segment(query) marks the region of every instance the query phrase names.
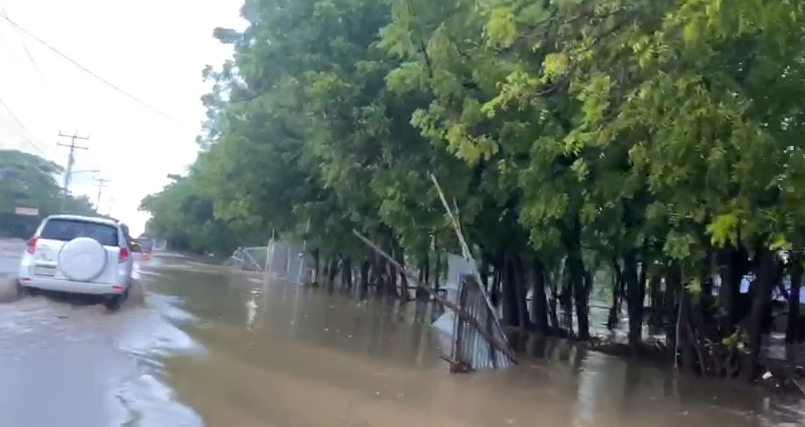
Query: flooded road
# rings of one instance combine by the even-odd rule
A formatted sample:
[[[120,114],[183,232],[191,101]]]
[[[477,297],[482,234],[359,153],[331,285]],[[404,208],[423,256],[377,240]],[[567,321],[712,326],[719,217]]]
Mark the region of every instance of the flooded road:
[[[3,418],[3,425],[25,427],[85,426],[94,427],[133,425],[160,427],[168,420],[175,426],[203,426],[202,421],[192,409],[172,399],[170,389],[160,382],[160,356],[178,354],[203,354],[203,349],[178,328],[178,323],[169,321],[173,311],[160,295],[151,295],[146,305],[131,302],[120,313],[109,313],[101,306],[76,298],[29,297],[19,301],[0,304],[0,414]],[[0,278],[6,279],[13,274],[24,246],[16,242],[2,241],[0,245]]]
[[[805,424],[805,402],[793,397],[765,397],[728,382],[678,378],[657,369],[594,352],[585,353],[562,343],[535,341],[528,346],[534,356],[512,370],[451,376],[441,359],[427,316],[416,322],[415,305],[359,304],[337,295],[328,296],[325,292],[230,272],[223,268],[176,256],[158,256],[142,269],[150,290],[145,305],[129,306],[119,313],[107,314],[102,308],[38,297],[0,306],[0,412],[10,427],[105,426],[314,427],[365,426],[395,427],[427,424],[434,427],[563,426],[620,427],[624,426],[707,427],[717,424],[736,426],[792,426]]]

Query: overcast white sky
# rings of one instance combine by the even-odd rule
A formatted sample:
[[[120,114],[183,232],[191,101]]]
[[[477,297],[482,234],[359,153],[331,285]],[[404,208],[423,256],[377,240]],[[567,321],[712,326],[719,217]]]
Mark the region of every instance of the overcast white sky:
[[[72,192],[96,198],[97,190],[93,176],[110,180],[101,198],[100,209],[128,222],[133,234],[141,232],[147,217],[136,210],[142,197],[163,187],[168,173],[183,173],[195,157],[197,150],[194,140],[204,113],[198,98],[207,90],[199,74],[205,64],[219,64],[232,52],[211,38],[215,26],[242,28],[245,24],[237,17],[242,0],[143,0],[136,2],[109,0],[0,0],[0,5],[13,21],[100,76],[176,120],[169,120],[126,97],[70,63],[0,18],[0,98],[29,131],[24,130],[0,105],[0,147],[22,149],[66,165],[68,150],[55,144],[70,141],[58,136],[59,131],[90,136],[90,141],[80,141],[91,149],[78,151],[75,171],[100,169],[101,173],[79,173],[73,176]],[[29,60],[25,47],[34,61]]]

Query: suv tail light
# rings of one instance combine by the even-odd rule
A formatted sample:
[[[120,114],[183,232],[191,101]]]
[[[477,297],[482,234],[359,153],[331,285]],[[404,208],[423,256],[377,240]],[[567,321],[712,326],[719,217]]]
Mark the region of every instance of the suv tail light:
[[[33,237],[28,240],[27,245],[26,252],[30,254],[34,254],[35,252],[38,239],[37,237]]]
[[[118,263],[122,263],[128,260],[130,255],[129,249],[126,247],[122,248],[121,248],[119,252]]]

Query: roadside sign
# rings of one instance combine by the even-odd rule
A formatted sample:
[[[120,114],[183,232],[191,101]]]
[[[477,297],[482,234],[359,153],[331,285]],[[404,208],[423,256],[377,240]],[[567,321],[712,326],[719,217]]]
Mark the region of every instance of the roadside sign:
[[[17,215],[28,216],[38,216],[39,212],[38,208],[26,207],[18,207],[14,210]]]

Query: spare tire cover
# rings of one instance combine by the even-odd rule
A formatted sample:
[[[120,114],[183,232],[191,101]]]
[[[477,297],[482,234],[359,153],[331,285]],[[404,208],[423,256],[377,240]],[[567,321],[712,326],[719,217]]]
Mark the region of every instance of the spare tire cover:
[[[60,251],[58,258],[58,264],[61,271],[64,276],[71,280],[78,281],[89,281],[99,276],[106,266],[107,260],[107,254],[105,248],[97,241],[93,239],[84,237],[79,237],[65,244]]]

